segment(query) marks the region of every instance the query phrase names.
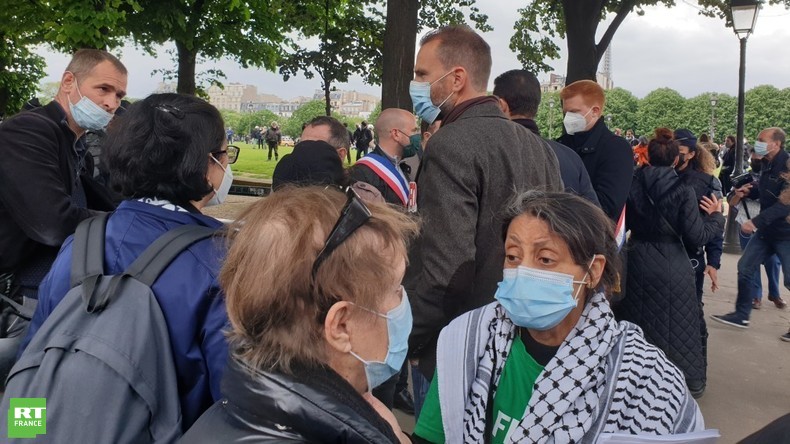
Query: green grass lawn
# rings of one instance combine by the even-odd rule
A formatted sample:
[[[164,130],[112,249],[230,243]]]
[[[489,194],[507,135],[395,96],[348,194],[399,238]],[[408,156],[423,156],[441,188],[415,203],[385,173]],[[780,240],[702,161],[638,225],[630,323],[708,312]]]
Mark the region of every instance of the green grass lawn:
[[[263,179],[271,179],[276,165],[274,158],[270,161],[267,161],[268,153],[268,147],[261,149],[257,149],[256,145],[237,142],[233,144],[241,149],[238,160],[232,167],[234,175]],[[280,146],[278,150],[280,160],[286,154],[291,153],[292,147]]]

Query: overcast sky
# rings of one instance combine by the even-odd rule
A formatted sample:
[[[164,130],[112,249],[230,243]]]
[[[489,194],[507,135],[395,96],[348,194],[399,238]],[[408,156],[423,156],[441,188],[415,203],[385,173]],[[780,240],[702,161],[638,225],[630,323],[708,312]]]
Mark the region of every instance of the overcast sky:
[[[688,98],[709,91],[737,95],[738,82],[739,42],[731,29],[724,27],[723,21],[699,16],[694,0],[681,0],[671,9],[660,6],[647,8],[644,16],[629,15],[616,33],[612,43],[612,76],[615,85],[626,89],[641,97],[659,87],[671,87]],[[790,11],[778,6],[761,9],[754,33],[748,40],[747,55],[746,89],[767,83],[781,89],[790,86]],[[525,0],[482,0],[477,2],[482,12],[487,14],[494,30],[483,35],[492,48],[493,62],[491,84],[495,75],[520,66],[516,57],[508,48],[518,10]],[[317,79],[307,80],[300,76],[283,83],[279,74],[256,69],[241,69],[234,61],[225,60],[197,67],[198,71],[214,67],[222,69],[227,76],[226,83],[233,82],[256,85],[260,93],[271,93],[287,99],[302,95],[311,95],[321,84]],[[151,57],[130,46],[121,51],[122,60],[130,70],[128,96],[141,99],[154,91],[162,76],[152,76],[152,70],[170,67],[173,62],[165,51],[169,46],[161,48],[158,57]],[[70,57],[41,48],[38,52],[46,58],[48,75],[43,82],[58,81]],[[365,85],[360,78],[352,78],[348,84],[337,86],[342,89],[352,89],[379,95],[381,87]],[[564,75],[566,64],[566,44],[561,40],[563,58],[549,62],[556,73]],[[538,78],[547,79],[549,74],[541,73]],[[600,24],[599,35],[606,27]]]

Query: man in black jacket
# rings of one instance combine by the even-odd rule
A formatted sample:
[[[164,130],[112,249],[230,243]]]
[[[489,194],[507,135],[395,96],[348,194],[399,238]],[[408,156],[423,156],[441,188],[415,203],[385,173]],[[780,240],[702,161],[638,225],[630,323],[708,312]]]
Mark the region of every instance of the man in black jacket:
[[[379,190],[387,203],[398,205],[406,207],[409,199],[409,184],[411,180],[411,168],[403,162],[404,158],[413,156],[417,154],[419,142],[419,129],[416,124],[415,116],[407,111],[395,108],[390,108],[382,111],[376,122],[379,136],[379,142],[371,153],[359,160],[349,171],[352,179],[370,184]]]
[[[111,210],[112,202],[100,201],[85,180],[93,175],[91,158],[84,143],[86,130],[101,131],[110,120],[125,94],[127,83],[127,71],[118,59],[105,51],[85,49],[76,52],[63,75],[57,95],[51,103],[40,108],[18,114],[0,125],[0,151],[3,159],[0,163],[0,272],[17,290],[16,295],[35,298],[39,282],[44,277],[64,240],[73,233],[79,222],[95,214],[94,210]]]
[[[603,115],[605,100],[603,89],[595,82],[590,80],[580,80],[565,87],[560,93],[563,109],[565,134],[557,140],[574,150],[581,158],[586,168],[602,209],[616,224],[623,210],[631,185],[634,163],[632,150],[626,140],[613,134],[605,125]]]
[[[355,142],[357,152],[356,159],[357,160],[368,153],[369,145],[373,138],[372,132],[368,127],[367,121],[362,121],[359,127],[354,133],[352,138]]]
[[[534,119],[541,99],[541,91],[539,81],[531,72],[521,69],[504,72],[494,80],[494,87],[493,94],[499,98],[499,103],[502,110],[510,119],[540,136],[540,131]],[[558,142],[544,139],[557,157],[564,186],[566,191],[580,195],[600,206],[588,174],[578,154],[566,146]]]
[[[763,156],[760,177],[757,187],[750,183],[736,190],[738,197],[760,198],[760,214],[740,225],[742,231],[746,236],[754,233],[738,262],[738,290],[735,311],[724,315],[713,315],[712,320],[744,329],[749,328],[749,319],[752,308],[753,280],[759,273],[760,264],[768,257],[774,253],[778,256],[784,271],[784,286],[790,290],[790,223],[786,220],[790,214],[790,191],[785,175],[789,172],[788,163],[790,156],[784,149],[787,134],[780,128],[768,128],[760,132],[754,147],[755,154]],[[772,298],[777,307],[784,308],[787,304],[780,298]]]

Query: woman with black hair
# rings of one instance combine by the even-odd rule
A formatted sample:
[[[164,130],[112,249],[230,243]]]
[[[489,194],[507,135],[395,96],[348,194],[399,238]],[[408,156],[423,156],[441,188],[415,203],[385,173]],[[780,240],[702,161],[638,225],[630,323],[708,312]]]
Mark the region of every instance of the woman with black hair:
[[[627,283],[626,297],[614,308],[619,319],[630,321],[642,327],[646,338],[663,351],[683,372],[690,391],[695,398],[701,396],[705,388],[705,364],[700,337],[701,304],[696,296],[694,269],[685,250],[703,245],[722,233],[724,224],[720,202],[715,195],[698,200],[692,188],[682,182],[675,169],[679,159],[679,144],[669,129],[659,128],[648,146],[649,164],[635,172],[626,207],[627,228],[632,232],[628,242]]]
[[[120,274],[154,241],[169,230],[184,225],[194,225],[220,229],[221,222],[200,212],[204,207],[223,202],[233,181],[230,166],[238,156],[238,148],[227,145],[221,115],[213,106],[196,97],[176,94],[156,94],[131,105],[125,114],[110,125],[104,147],[104,157],[115,187],[126,198],[108,219],[105,234],[104,275]],[[227,326],[227,316],[217,277],[225,252],[224,243],[207,239],[192,244],[171,262],[151,287],[167,324],[178,385],[183,429],[188,428],[220,395],[220,379],[227,357],[227,346],[223,331]],[[70,289],[73,236],[64,244],[50,272],[39,287],[39,303],[22,350]]]

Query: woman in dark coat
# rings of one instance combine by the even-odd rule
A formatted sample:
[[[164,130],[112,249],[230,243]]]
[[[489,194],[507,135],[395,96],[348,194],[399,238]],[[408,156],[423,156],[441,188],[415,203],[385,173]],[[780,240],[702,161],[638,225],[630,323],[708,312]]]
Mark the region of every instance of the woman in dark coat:
[[[700,336],[700,317],[701,305],[696,295],[694,271],[685,250],[706,244],[723,230],[724,221],[718,199],[705,197],[698,203],[694,191],[680,180],[674,168],[678,161],[679,147],[670,130],[663,128],[656,130],[656,137],[649,142],[648,151],[650,165],[636,171],[627,203],[626,220],[631,233],[628,243],[627,295],[615,310],[618,318],[633,322],[642,328],[647,339],[662,350],[683,372],[692,395],[700,397],[705,387],[705,368]],[[707,216],[699,213],[702,208]]]

